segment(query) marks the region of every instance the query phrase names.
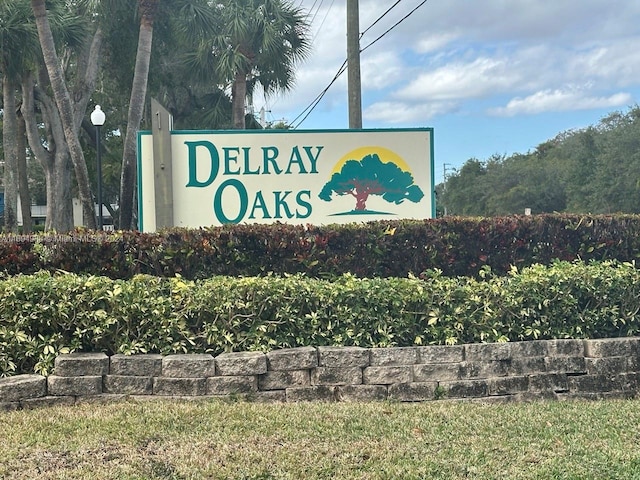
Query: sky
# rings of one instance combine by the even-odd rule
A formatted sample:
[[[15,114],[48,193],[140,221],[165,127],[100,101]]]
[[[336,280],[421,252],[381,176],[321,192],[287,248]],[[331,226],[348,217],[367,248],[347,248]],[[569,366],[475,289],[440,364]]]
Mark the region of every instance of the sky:
[[[434,174],[436,184],[471,158],[486,160],[493,155],[509,155],[534,151],[537,146],[563,132],[595,125],[608,114],[616,111],[625,112],[640,101],[640,1],[630,0],[429,0],[410,14],[424,0],[359,0],[363,129],[432,127],[434,131]],[[347,80],[346,71],[326,90],[346,58],[346,0],[293,0],[305,13],[310,24],[311,52],[297,67],[295,86],[289,92],[275,96],[254,98],[254,110],[265,109],[264,118],[272,122],[285,121],[299,130],[348,129]],[[313,109],[308,109],[325,89],[325,94]],[[404,21],[385,33],[405,16]]]

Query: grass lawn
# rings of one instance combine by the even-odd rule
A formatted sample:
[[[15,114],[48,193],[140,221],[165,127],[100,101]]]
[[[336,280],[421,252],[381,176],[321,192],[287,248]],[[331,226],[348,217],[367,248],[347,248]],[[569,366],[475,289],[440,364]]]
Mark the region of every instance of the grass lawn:
[[[339,403],[259,404],[210,400],[176,401],[132,401],[102,405],[92,404],[0,413],[0,479],[456,479],[640,479],[640,400],[587,402],[549,402],[495,405],[442,401],[417,404],[385,403]]]

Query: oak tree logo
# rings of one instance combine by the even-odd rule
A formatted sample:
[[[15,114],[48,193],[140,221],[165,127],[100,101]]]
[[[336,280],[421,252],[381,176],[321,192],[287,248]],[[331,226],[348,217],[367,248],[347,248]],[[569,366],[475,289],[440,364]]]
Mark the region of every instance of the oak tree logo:
[[[324,186],[318,196],[321,200],[330,201],[333,193],[340,196],[349,195],[355,198],[355,209],[345,214],[383,213],[367,210],[366,203],[370,196],[377,195],[389,203],[400,204],[406,200],[417,203],[425,196],[419,186],[414,184],[414,178],[405,162],[390,150],[374,147],[376,153],[367,153],[360,159],[344,159],[336,165],[340,170],[335,170],[330,179]],[[382,161],[378,153],[388,153],[387,157],[391,156],[391,161]],[[364,148],[353,151],[349,155],[364,153]],[[367,150],[371,152],[371,147]],[[406,170],[400,167],[404,166]]]

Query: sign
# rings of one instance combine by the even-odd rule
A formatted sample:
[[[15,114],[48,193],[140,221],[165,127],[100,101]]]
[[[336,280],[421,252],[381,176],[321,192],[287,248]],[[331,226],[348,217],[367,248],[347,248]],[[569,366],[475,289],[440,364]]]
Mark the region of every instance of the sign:
[[[230,223],[269,223],[316,224],[344,223],[385,219],[425,219],[435,217],[433,161],[433,129],[412,129],[295,131],[258,130],[254,131],[170,131],[171,189],[174,227],[215,226]],[[157,164],[154,168],[153,141],[151,132],[140,132],[138,138],[138,166],[139,226],[142,231],[155,231]]]

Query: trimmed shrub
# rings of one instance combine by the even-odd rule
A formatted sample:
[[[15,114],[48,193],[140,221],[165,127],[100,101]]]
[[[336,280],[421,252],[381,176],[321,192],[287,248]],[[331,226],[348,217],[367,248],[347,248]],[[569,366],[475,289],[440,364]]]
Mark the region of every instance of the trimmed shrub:
[[[43,272],[32,275],[20,275],[0,281],[0,375],[29,372],[50,373],[56,354],[71,351],[100,351],[110,354],[193,352],[218,354],[225,351],[268,350],[297,346],[350,345],[377,347],[488,342],[559,338],[599,338],[637,335],[640,323],[640,273],[632,263],[608,262],[601,263],[555,262],[550,266],[535,265],[503,276],[493,276],[488,268],[481,270],[481,278],[444,276],[439,270],[426,271],[422,278],[359,278],[348,273],[331,281],[296,275],[238,278],[219,276],[201,280],[136,275],[130,280],[113,280],[106,277]]]

